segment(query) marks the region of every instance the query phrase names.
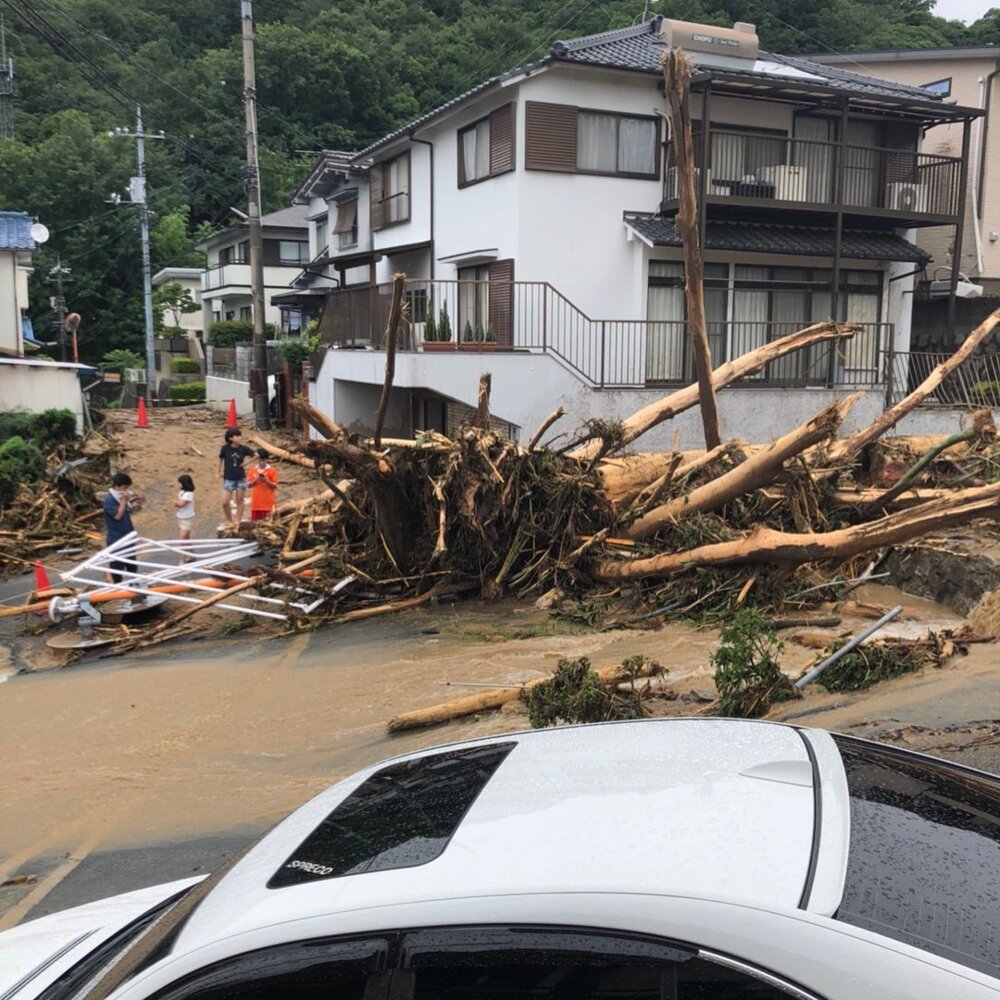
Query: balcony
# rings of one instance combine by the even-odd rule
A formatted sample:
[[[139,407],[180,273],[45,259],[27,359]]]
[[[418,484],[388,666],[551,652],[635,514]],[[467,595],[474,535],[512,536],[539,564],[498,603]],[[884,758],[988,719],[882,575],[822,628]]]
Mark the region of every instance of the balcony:
[[[408,319],[403,322],[397,342],[397,351],[424,351],[427,316],[433,314],[438,338],[444,316],[452,332],[447,345],[435,342],[435,350],[542,353],[552,356],[586,383],[599,388],[635,388],[689,384],[695,378],[686,322],[679,321],[592,319],[548,283],[434,280],[407,280]],[[885,352],[892,339],[892,324],[864,323],[850,341],[809,346],[769,364],[763,371],[738,383],[742,387],[805,387],[872,388],[885,385]],[[320,321],[321,350],[383,350],[392,284],[331,292]],[[798,323],[736,319],[731,322],[708,324],[713,363],[717,365],[805,327],[809,321]],[[315,371],[323,364],[321,352],[311,359]]]
[[[251,285],[250,264],[245,261],[234,261],[207,267],[202,273],[202,295],[209,298],[217,298],[227,290],[237,290],[248,295]],[[305,265],[297,262],[296,263],[267,264],[264,268],[264,284],[267,289],[283,289],[288,287],[295,276]]]
[[[906,150],[845,145],[842,150],[838,143],[778,136],[718,131],[709,134],[709,171],[705,179],[707,204],[781,210],[830,212],[842,208],[846,215],[894,219],[898,226],[956,223],[960,208],[961,158]],[[677,204],[677,171],[668,160],[665,188],[665,209]]]

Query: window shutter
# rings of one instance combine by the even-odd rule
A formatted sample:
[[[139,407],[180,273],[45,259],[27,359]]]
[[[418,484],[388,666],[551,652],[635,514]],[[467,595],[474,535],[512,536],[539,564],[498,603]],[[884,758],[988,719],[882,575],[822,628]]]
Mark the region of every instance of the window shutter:
[[[488,322],[498,347],[513,347],[514,289],[514,259],[492,261],[488,267],[489,298],[488,309]]]
[[[565,172],[576,172],[577,152],[577,108],[572,106],[535,102],[526,102],[525,143],[525,169]]]
[[[917,126],[899,122],[890,122],[885,125],[885,135],[884,140],[886,148],[895,152],[885,153],[885,179],[887,184],[904,182],[911,183],[918,181],[917,152],[919,145],[919,131]]]
[[[338,207],[337,219],[334,230],[334,234],[339,234],[351,232],[356,222],[358,204],[356,199],[352,201],[341,203]]]
[[[370,218],[370,227],[373,232],[381,229],[384,225],[384,164],[374,164],[369,172]]]
[[[511,103],[493,111],[490,117],[490,174],[495,175],[515,169],[515,105]]]

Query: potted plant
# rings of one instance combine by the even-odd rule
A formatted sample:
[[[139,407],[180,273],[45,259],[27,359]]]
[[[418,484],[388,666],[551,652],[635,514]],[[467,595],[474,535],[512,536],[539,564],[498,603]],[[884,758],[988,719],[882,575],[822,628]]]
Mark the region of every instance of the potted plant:
[[[477,323],[474,329],[468,321],[463,331],[463,339],[459,346],[462,351],[480,352],[496,350],[496,340],[489,325],[484,329],[481,323]]]
[[[423,351],[428,352],[455,352],[455,345],[452,341],[452,331],[450,319],[446,305],[442,306],[436,324],[433,318],[433,303],[428,306],[428,314],[424,325],[423,342]]]

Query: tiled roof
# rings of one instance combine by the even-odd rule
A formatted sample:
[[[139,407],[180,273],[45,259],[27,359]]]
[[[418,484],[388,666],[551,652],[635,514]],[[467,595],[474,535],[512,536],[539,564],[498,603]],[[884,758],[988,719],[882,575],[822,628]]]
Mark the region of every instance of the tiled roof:
[[[936,96],[921,88],[891,82],[818,64],[799,57],[785,56],[761,51],[753,64],[746,60],[745,68],[732,58],[726,59],[724,66],[712,67],[710,56],[695,52],[687,53],[697,68],[709,71],[714,68],[722,69],[726,74],[755,78],[807,82],[849,91],[899,99],[930,101]],[[665,47],[658,34],[658,19],[653,20],[632,27],[554,43],[551,50],[553,59],[560,61],[653,73],[661,73],[661,60]]]
[[[31,230],[33,223],[32,217],[26,213],[9,211],[0,211],[0,250],[33,250],[37,247],[31,234]]]
[[[835,237],[833,229],[736,222],[707,221],[704,249],[791,255],[833,257]],[[841,257],[854,259],[909,262],[924,264],[930,261],[930,256],[918,247],[891,232],[862,231],[845,229],[842,236]],[[656,246],[682,246],[682,240],[670,218],[633,216],[626,218],[626,224],[644,239]]]

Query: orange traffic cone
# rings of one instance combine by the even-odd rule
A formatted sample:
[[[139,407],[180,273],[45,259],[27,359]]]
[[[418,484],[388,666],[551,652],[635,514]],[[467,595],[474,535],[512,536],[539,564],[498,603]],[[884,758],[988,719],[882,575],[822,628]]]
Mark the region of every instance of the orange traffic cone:
[[[231,398],[229,406],[226,424],[226,428],[238,428],[238,423],[236,409],[235,398]]]
[[[35,580],[36,584],[35,588],[36,592],[43,592],[51,589],[51,585],[45,569],[41,561],[36,561],[34,565]]]
[[[149,428],[149,422],[145,403],[143,397],[138,397],[137,416],[137,422],[136,426],[140,428]]]

